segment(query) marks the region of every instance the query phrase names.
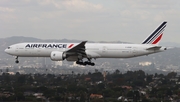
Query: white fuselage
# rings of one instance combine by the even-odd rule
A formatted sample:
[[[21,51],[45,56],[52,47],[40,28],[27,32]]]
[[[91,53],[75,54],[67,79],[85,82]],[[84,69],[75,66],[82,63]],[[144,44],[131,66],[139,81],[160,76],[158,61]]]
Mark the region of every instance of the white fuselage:
[[[86,43],[85,46],[85,51],[88,57],[93,58],[129,58],[134,57],[151,54],[153,53],[160,52],[164,50],[164,48],[158,49],[160,50],[148,50],[146,49],[154,46],[156,45],[148,44],[123,44],[105,43]],[[79,44],[77,43],[18,43],[20,44],[16,44],[9,46],[6,50],[5,48],[5,52],[11,55],[21,57],[50,57],[52,51],[57,51],[64,52],[74,47],[75,46]],[[65,59],[71,61],[75,61],[78,59],[69,58],[71,59]]]

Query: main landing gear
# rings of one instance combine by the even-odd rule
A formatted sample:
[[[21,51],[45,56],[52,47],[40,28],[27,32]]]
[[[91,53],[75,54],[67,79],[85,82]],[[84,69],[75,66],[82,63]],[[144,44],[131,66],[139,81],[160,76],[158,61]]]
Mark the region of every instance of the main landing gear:
[[[16,59],[15,63],[19,63],[18,59],[18,55],[15,59]]]
[[[88,57],[88,61],[83,62],[83,60],[80,60],[76,61],[76,64],[82,65],[86,66],[84,65],[89,65],[94,66],[96,64],[90,61],[92,60],[89,58]]]

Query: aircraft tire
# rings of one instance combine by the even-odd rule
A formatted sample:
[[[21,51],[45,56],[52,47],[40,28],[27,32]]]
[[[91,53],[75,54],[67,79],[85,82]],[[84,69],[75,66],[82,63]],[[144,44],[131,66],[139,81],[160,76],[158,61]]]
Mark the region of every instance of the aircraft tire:
[[[14,62],[18,64],[20,62],[17,60]]]

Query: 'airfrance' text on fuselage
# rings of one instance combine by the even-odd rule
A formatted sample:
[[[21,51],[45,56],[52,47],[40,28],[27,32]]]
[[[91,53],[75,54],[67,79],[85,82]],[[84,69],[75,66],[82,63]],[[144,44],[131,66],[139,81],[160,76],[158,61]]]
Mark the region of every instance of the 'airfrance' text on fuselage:
[[[67,44],[28,44],[24,47],[27,48],[67,48]]]

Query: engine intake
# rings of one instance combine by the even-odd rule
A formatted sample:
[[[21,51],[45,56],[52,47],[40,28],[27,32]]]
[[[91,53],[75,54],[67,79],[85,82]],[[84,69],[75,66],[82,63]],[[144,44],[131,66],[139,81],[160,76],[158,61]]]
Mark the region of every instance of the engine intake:
[[[52,51],[50,57],[52,61],[61,61],[65,59],[66,58],[66,54],[64,52],[56,51]]]

